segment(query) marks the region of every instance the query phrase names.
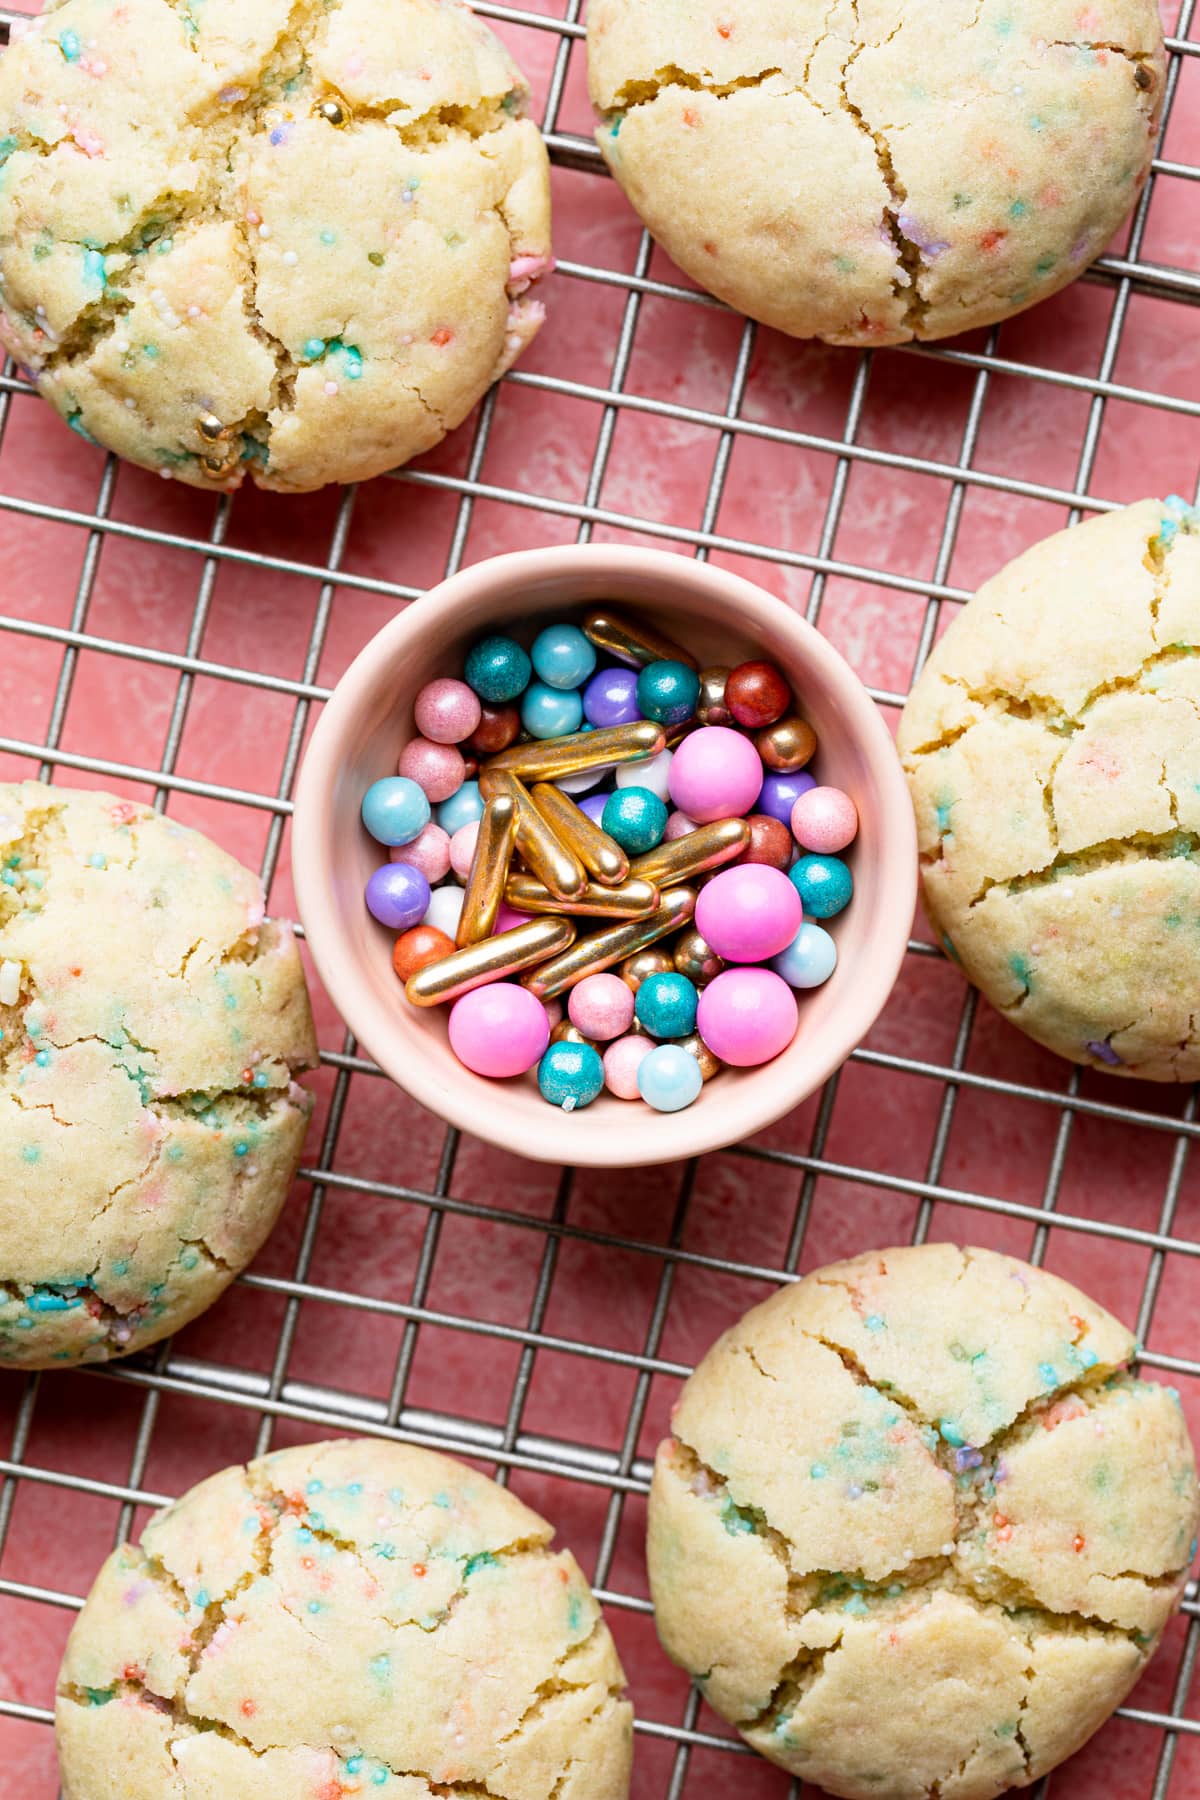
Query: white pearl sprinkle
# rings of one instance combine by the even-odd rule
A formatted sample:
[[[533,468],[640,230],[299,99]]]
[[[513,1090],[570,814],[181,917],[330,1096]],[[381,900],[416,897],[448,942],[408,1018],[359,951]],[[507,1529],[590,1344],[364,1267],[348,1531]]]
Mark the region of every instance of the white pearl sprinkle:
[[[336,396],[340,391],[338,382],[332,381],[327,381],[324,385],[324,393],[329,397]]]
[[[126,397],[124,403],[125,407],[129,410],[134,410],[136,405],[135,400],[131,397]]]
[[[7,960],[0,964],[0,1005],[15,1006],[19,998],[21,977],[23,970],[22,964],[12,960]]]
[[[259,225],[258,230],[258,234],[261,239],[269,239],[272,234],[271,228],[268,224],[264,223]]]
[[[186,315],[190,318],[198,318],[201,314],[201,307],[194,303],[188,306]]]
[[[114,347],[119,354],[125,354],[130,350],[131,346],[130,340],[125,337],[120,337],[115,340]]]
[[[298,254],[294,251],[290,250],[283,253],[281,261],[288,267],[294,267],[299,262]]]

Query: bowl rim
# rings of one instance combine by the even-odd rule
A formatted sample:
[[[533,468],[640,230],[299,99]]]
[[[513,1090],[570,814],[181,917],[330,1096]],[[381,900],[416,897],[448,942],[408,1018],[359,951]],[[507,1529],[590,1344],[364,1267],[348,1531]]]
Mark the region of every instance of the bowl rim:
[[[743,576],[669,551],[589,543],[502,553],[458,571],[406,606],[367,642],[336,684],[318,720],[300,769],[293,810],[292,867],[297,907],[313,962],[332,1003],[360,1045],[392,1081],[425,1108],[466,1134],[534,1161],[564,1166],[615,1168],[661,1165],[725,1149],[775,1124],[819,1090],[865,1038],[893,991],[904,960],[917,896],[918,866],[916,825],[902,765],[882,714],[848,662],[811,623],[781,598]],[[405,645],[461,606],[552,582],[570,584],[572,571],[593,579],[599,569],[617,594],[632,579],[675,589],[680,598],[704,589],[734,609],[742,635],[762,636],[761,620],[795,642],[798,655],[836,692],[880,788],[886,818],[880,856],[899,880],[894,929],[877,933],[864,979],[851,984],[797,1083],[766,1081],[741,1088],[736,1108],[710,1107],[657,1116],[655,1154],[623,1152],[621,1134],[609,1133],[606,1147],[570,1141],[571,1122],[547,1106],[545,1127],[535,1135],[503,1120],[506,1083],[493,1083],[495,1099],[485,1104],[477,1091],[446,1084],[433,1065],[399,1051],[384,1001],[337,925],[329,883],[324,877],[339,748],[355,714],[379,685],[379,665],[393,666]]]

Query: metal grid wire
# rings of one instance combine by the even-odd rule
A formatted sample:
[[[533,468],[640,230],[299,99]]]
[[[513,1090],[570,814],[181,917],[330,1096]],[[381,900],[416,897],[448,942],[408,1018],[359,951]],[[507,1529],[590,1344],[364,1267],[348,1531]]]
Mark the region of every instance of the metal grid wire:
[[[765,1267],[683,1247],[695,1168],[685,1171],[666,1243],[586,1229],[569,1221],[572,1175],[565,1170],[548,1220],[451,1195],[460,1136],[446,1130],[436,1179],[429,1189],[366,1180],[338,1168],[339,1141],[352,1083],[381,1079],[351,1040],[322,1058],[333,1072],[333,1093],[315,1160],[301,1172],[309,1196],[291,1277],[248,1275],[241,1285],[286,1303],[269,1374],[181,1356],[165,1345],[156,1356],[92,1373],[142,1392],[140,1419],[126,1481],[115,1484],[40,1466],[29,1454],[40,1380],[24,1385],[8,1455],[0,1458],[0,1553],[4,1548],[20,1483],[118,1502],[118,1541],[130,1531],[136,1506],[164,1503],[144,1481],[161,1400],[193,1395],[258,1417],[258,1450],[268,1449],[279,1422],[396,1437],[487,1460],[502,1479],[520,1469],[597,1487],[609,1496],[593,1581],[607,1606],[647,1614],[649,1602],[616,1589],[610,1580],[625,1503],[648,1488],[649,1466],[637,1451],[653,1378],[686,1376],[688,1368],[659,1355],[677,1275],[685,1267],[747,1278],[785,1280],[796,1273],[819,1179],[907,1195],[916,1201],[915,1242],[924,1239],[938,1203],[1022,1221],[1032,1229],[1032,1260],[1044,1258],[1050,1227],[1136,1246],[1149,1255],[1136,1332],[1147,1341],[1168,1256],[1200,1257],[1200,1243],[1173,1232],[1190,1150],[1200,1130],[1194,1092],[1178,1115],[1167,1116],[1084,1095],[1077,1069],[1063,1092],[967,1069],[977,996],[968,990],[947,1063],[862,1048],[853,1061],[933,1085],[940,1097],[924,1175],[916,1179],[832,1159],[826,1152],[840,1077],[823,1090],[806,1152],[742,1146],[732,1153],[792,1170],[798,1187],[787,1249],[780,1267]],[[408,468],[394,479],[457,498],[445,574],[460,567],[478,500],[567,518],[583,543],[600,527],[650,534],[696,554],[746,555],[809,572],[806,616],[817,624],[831,576],[895,590],[926,602],[913,676],[931,649],[943,604],[970,597],[947,581],[968,489],[975,487],[1063,508],[1070,521],[1117,504],[1091,492],[1105,411],[1114,400],[1200,419],[1200,403],[1114,379],[1132,297],[1145,294],[1174,304],[1195,341],[1200,272],[1153,263],[1141,255],[1155,183],[1200,181],[1200,167],[1161,154],[1185,61],[1200,54],[1191,34],[1197,0],[1183,0],[1171,51],[1163,128],[1150,184],[1140,200],[1125,253],[1103,256],[1087,279],[1110,290],[1112,311],[1094,376],[1000,356],[995,330],[982,350],[915,345],[886,355],[934,360],[972,373],[972,391],[958,457],[946,462],[859,442],[870,373],[880,353],[859,354],[840,438],[757,422],[741,414],[757,328],[744,323],[723,412],[685,406],[626,388],[646,298],[721,310],[715,299],[650,276],[652,244],[644,232],[632,271],[560,261],[560,283],[600,283],[624,297],[606,386],[517,369],[507,383],[591,403],[602,415],[583,500],[556,499],[481,480],[496,409],[495,392],[481,406],[464,475]],[[0,751],[35,760],[44,779],[79,770],[151,784],[160,809],[181,793],[263,810],[269,821],[261,874],[271,888],[310,712],[328,693],[316,680],[338,590],[368,592],[406,603],[418,589],[342,568],[356,503],[353,489],[342,495],[324,563],[291,560],[229,543],[230,497],[218,500],[207,539],[153,529],[112,515],[116,465],[109,457],[90,513],[0,491],[0,510],[86,531],[86,549],[69,625],[58,626],[0,612],[0,630],[61,645],[61,665],[43,741],[0,735]],[[207,657],[203,650],[217,570],[228,561],[317,583],[320,590],[299,680],[254,671]],[[160,763],[152,768],[64,749],[61,739],[81,651],[134,660],[173,672],[177,682]],[[815,554],[726,536],[718,524],[733,448],[739,435],[830,458],[833,477]],[[276,791],[237,788],[181,775],[176,765],[198,677],[285,697],[293,711]],[[622,413],[681,421],[712,435],[711,475],[698,527],[656,521],[600,503]],[[96,635],[89,627],[89,607],[105,543],[122,537],[194,555],[195,600],[182,653]],[[944,486],[945,510],[932,580],[847,561],[835,549],[854,465],[932,476]],[[1088,1116],[1172,1139],[1171,1165],[1154,1230],[1061,1210],[1060,1185],[1076,1121]],[[1048,1110],[1055,1118],[1053,1150],[1037,1204],[947,1185],[943,1169],[957,1104],[970,1090]],[[657,1290],[641,1352],[620,1351],[544,1330],[560,1249],[570,1241],[651,1258],[658,1271]],[[541,1263],[525,1328],[484,1322],[428,1304],[443,1223],[450,1218],[495,1223],[539,1238]],[[989,395],[1002,377],[1016,377],[1085,395],[1089,409],[1074,484],[1067,489],[974,466]],[[407,1303],[367,1297],[326,1287],[315,1264],[323,1201],[335,1190],[381,1195],[425,1221]],[[542,1349],[636,1373],[620,1450],[536,1434],[523,1423],[535,1359]],[[448,1329],[520,1348],[504,1426],[413,1406],[407,1394],[421,1327]],[[363,1330],[381,1316],[404,1324],[387,1400],[299,1380],[288,1372],[303,1302],[354,1308]],[[582,0],[561,0],[561,18],[476,0],[481,16],[557,38],[543,123],[552,162],[571,171],[606,174],[594,143],[558,128],[570,61],[582,55]],[[1200,1721],[1184,1715],[1200,1643],[1200,1599],[1193,1583],[1184,1602],[1188,1623],[1168,1711],[1126,1706],[1121,1714],[1160,1736],[1148,1800],[1167,1795],[1181,1734],[1200,1735]],[[678,1722],[638,1718],[638,1734],[670,1745],[665,1800],[711,1790],[691,1768],[697,1749],[747,1756],[739,1742],[698,1728],[699,1696],[692,1690]],[[6,1577],[0,1597],[77,1610],[81,1596]],[[31,392],[10,364],[0,379],[0,442],[15,399]],[[1200,1361],[1147,1351],[1143,1362],[1176,1375],[1200,1376]],[[50,1710],[0,1698],[0,1716],[49,1726]],[[904,693],[873,689],[883,706],[902,705]],[[0,6],[0,42],[17,14]],[[929,944],[912,941],[912,957],[939,956]],[[778,1793],[801,1793],[780,1775]]]

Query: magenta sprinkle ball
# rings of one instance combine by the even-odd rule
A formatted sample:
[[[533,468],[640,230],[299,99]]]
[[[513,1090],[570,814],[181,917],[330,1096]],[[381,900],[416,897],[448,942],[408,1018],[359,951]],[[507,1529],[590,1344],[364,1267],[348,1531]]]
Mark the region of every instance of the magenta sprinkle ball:
[[[765,768],[751,739],[730,728],[706,726],[684,739],[676,751],[669,769],[669,791],[674,807],[698,824],[744,815],[753,809],[763,783]]]
[[[699,894],[695,913],[696,928],[714,952],[727,962],[746,964],[763,962],[785,950],[795,938],[803,921],[803,906],[795,886],[780,870],[764,864],[741,864],[716,875]]]
[[[464,995],[452,1008],[449,1021],[450,1043],[460,1062],[477,1075],[498,1079],[521,1076],[537,1065],[549,1045],[550,1025],[545,1007],[530,992],[514,983],[502,982],[483,987]]]
[[[792,988],[779,976],[763,968],[744,967],[724,971],[699,995],[698,1025],[705,1044],[721,1062],[740,1068],[759,1067],[779,1055],[792,1043],[798,1025],[798,1007]]]

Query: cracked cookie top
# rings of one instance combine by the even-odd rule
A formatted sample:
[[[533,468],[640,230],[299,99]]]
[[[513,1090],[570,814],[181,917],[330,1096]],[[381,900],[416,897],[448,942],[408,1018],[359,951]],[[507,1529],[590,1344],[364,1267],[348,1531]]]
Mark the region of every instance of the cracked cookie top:
[[[1001,1012],[1033,1038],[1073,1061],[1144,1079],[1190,1082],[1200,1076],[1200,1000],[1197,980],[1200,904],[1200,517],[1180,499],[1147,502],[1090,521],[1034,546],[983,587],[934,649],[905,709],[898,738],[917,812],[925,907],[947,950]]]
[[[1129,211],[1149,169],[1166,71],[1162,29],[1154,0],[945,0],[589,0],[588,21],[590,83],[602,152],[636,209],[676,262],[704,287],[752,317],[796,336],[867,345],[934,339],[1001,320],[1067,285],[1100,253]]]
[[[455,426],[537,331],[544,314],[528,289],[550,266],[548,161],[537,128],[524,117],[525,81],[497,39],[457,0],[65,0],[14,30],[0,65],[0,339],[75,430],[139,464],[196,485],[235,489],[248,472],[259,485],[294,492],[374,476],[429,448]]]
[[[1135,1343],[1120,1323],[1064,1281],[1004,1255],[943,1244],[873,1253],[816,1272],[755,1308],[714,1345],[685,1387],[657,1459],[650,1500],[648,1562],[659,1630],[667,1651],[696,1677],[710,1703],[763,1754],[804,1780],[849,1800],[983,1800],[1038,1779],[1081,1745],[1125,1695],[1148,1658],[1183,1589],[1200,1512],[1192,1447],[1174,1390],[1136,1380],[1125,1370]]]
[[[312,1099],[292,1078],[316,1063],[316,1048],[304,975],[290,926],[265,919],[262,883],[211,841],[137,803],[31,783],[0,786],[0,1365],[39,1367],[108,1359],[155,1342],[204,1310],[252,1259],[274,1223],[298,1165]]]
[[[598,1607],[573,1556],[551,1550],[552,1528],[506,1490],[447,1457],[394,1443],[342,1441],[286,1450],[211,1477],[151,1521],[138,1545],[127,1544],[107,1561],[72,1632],[59,1678],[56,1725],[65,1800],[98,1800],[118,1791],[128,1800],[334,1800],[354,1793],[396,1800],[489,1796],[496,1800],[624,1800],[629,1784],[632,1728],[620,1662]]]

